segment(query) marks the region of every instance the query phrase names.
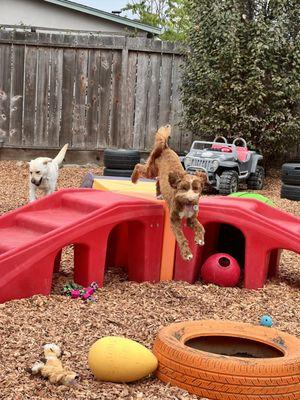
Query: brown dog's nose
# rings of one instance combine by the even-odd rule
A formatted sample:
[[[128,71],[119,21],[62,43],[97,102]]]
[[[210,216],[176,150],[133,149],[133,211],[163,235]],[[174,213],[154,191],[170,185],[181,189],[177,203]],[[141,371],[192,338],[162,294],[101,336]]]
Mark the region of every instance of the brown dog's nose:
[[[31,182],[31,183],[35,184],[35,181],[32,177]]]

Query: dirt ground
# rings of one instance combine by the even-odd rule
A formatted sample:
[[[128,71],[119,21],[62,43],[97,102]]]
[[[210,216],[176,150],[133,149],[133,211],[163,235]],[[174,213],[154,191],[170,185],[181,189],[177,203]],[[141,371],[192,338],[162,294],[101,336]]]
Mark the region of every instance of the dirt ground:
[[[166,385],[153,377],[128,385],[97,382],[93,377],[87,366],[87,356],[90,345],[100,337],[108,335],[119,335],[136,340],[151,349],[155,336],[161,327],[176,321],[204,319],[226,319],[257,324],[263,314],[271,315],[277,328],[300,337],[300,259],[298,255],[285,251],[281,259],[280,276],[278,280],[267,283],[264,289],[253,291],[240,288],[221,288],[214,285],[204,285],[200,282],[194,285],[181,282],[163,282],[155,284],[127,282],[123,271],[109,271],[106,277],[105,285],[97,294],[97,303],[85,303],[80,300],[72,300],[59,294],[64,283],[72,281],[72,247],[64,250],[62,273],[54,278],[52,295],[48,296],[34,296],[33,298],[13,301],[0,305],[0,399],[7,400],[94,399],[160,400],[175,399],[198,399],[183,390]],[[25,370],[41,356],[41,345],[54,342],[62,346],[64,351],[63,363],[73,368],[81,377],[80,381],[72,387],[55,386],[40,378],[30,376]],[[26,164],[17,163],[13,161],[1,161],[0,166],[1,179],[0,188],[0,208],[1,214],[27,203],[27,187],[28,173]],[[280,182],[275,172],[267,180],[265,190],[260,192],[274,201],[277,206],[300,217],[300,203],[281,199],[279,195]],[[60,172],[59,187],[78,187],[87,170],[91,170],[96,174],[101,174],[101,169],[65,167]]]

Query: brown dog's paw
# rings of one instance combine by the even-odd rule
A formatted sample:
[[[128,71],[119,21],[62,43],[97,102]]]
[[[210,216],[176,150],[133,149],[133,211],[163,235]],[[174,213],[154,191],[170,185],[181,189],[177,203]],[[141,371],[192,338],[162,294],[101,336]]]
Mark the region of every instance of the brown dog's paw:
[[[193,258],[193,254],[192,253],[188,253],[184,255],[183,258],[185,261],[191,261]]]
[[[187,261],[191,261],[193,258],[193,254],[191,253],[189,254],[185,257],[186,262]]]
[[[205,244],[204,237],[195,237],[195,243],[200,246],[203,246]]]
[[[191,261],[193,259],[193,255],[188,247],[183,249],[182,248],[181,254],[182,258],[186,261]]]
[[[135,184],[137,183],[139,176],[139,174],[135,172],[133,172],[131,176],[131,182]]]

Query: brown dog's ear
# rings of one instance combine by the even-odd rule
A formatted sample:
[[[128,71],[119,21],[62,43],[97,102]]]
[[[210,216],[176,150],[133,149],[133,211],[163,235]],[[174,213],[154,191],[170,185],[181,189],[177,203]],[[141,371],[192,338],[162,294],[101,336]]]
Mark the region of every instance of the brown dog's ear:
[[[179,172],[170,172],[169,175],[169,182],[170,186],[174,189],[177,189],[177,187],[183,176],[183,174]]]
[[[50,158],[48,158],[44,160],[43,163],[43,164],[47,165],[46,164],[52,161],[52,159]]]
[[[204,184],[208,183],[208,178],[206,173],[201,171],[197,171],[195,174],[195,176],[199,178],[201,182],[202,185],[206,185]]]

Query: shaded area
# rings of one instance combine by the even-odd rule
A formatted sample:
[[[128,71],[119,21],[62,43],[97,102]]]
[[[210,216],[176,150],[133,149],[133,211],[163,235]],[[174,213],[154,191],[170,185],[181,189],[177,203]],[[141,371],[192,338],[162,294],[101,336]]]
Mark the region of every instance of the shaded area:
[[[283,357],[284,355],[280,350],[270,345],[258,341],[240,337],[220,336],[201,336],[189,340],[184,344],[189,347],[211,353],[233,357],[254,358],[270,358]]]

